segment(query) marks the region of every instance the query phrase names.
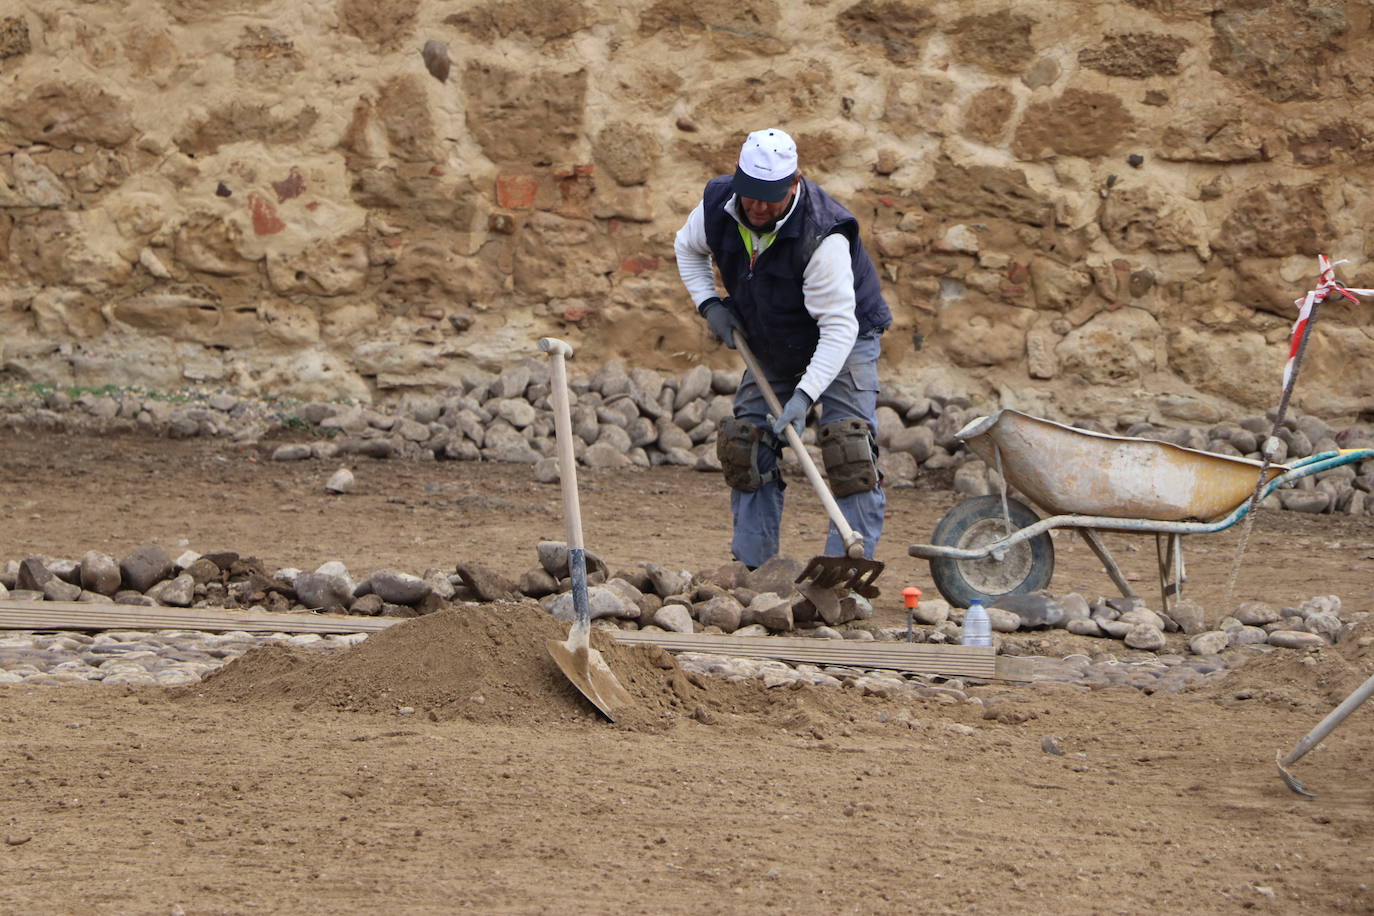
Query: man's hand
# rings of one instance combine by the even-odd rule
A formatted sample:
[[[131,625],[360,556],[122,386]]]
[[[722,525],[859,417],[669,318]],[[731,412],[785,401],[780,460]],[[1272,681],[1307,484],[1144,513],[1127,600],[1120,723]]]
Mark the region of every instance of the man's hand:
[[[714,337],[722,342],[731,349],[735,349],[734,334],[735,330],[743,330],[743,326],[731,307],[717,297],[706,301],[700,308],[700,312],[707,321]]]
[[[813,402],[809,395],[798,388],[783,407],[782,415],[776,419],[772,426],[773,433],[778,436],[784,436],[786,427],[792,425],[800,436],[802,431],[806,415]]]

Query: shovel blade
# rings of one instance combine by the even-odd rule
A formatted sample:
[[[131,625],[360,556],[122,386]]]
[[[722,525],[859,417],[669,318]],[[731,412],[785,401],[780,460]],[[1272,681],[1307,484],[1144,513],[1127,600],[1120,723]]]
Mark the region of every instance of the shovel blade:
[[[812,557],[795,580],[804,589],[832,589],[839,587],[848,589],[870,599],[877,597],[881,591],[872,583],[885,568],[885,564],[879,561],[863,558],[821,556]]]
[[[614,721],[615,710],[630,703],[632,698],[607,665],[599,651],[570,640],[566,642],[547,640],[547,648],[554,661],[573,685],[610,721]]]

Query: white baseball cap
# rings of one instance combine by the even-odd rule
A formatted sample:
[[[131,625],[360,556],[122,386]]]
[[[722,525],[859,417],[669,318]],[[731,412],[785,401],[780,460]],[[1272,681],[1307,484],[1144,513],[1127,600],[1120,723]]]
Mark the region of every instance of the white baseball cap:
[[[797,145],[785,131],[774,128],[750,132],[742,147],[732,185],[734,191],[738,196],[769,202],[777,202],[785,198],[797,172]]]

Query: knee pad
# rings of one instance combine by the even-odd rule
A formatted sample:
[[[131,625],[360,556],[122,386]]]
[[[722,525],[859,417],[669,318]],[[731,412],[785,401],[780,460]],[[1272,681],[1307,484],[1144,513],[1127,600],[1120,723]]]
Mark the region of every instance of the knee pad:
[[[876,464],[876,444],[867,423],[860,418],[848,418],[821,425],[819,438],[822,457],[833,495],[838,498],[874,489],[878,486],[880,477]]]
[[[767,431],[748,422],[733,417],[722,420],[717,431],[717,452],[727,484],[733,489],[747,493],[755,492],[765,484],[778,478],[776,469],[764,474],[759,471],[758,456],[761,448],[772,450],[774,439]]]

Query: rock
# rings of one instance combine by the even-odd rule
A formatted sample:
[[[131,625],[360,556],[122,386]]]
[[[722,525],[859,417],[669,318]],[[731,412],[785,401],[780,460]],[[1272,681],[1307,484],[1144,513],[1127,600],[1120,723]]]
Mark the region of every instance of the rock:
[[[348,614],[360,616],[377,616],[381,614],[385,603],[379,595],[372,593],[356,598],[348,609]]]
[[[1262,628],[1246,625],[1231,628],[1228,632],[1230,646],[1236,647],[1240,646],[1262,644],[1267,642],[1269,634]]]
[[[1280,620],[1282,616],[1279,608],[1266,602],[1256,601],[1246,601],[1237,606],[1231,616],[1244,625],[1257,627],[1272,622]]]
[[[684,570],[672,571],[652,562],[644,561],[639,564],[645,571],[649,577],[651,590],[660,597],[666,598],[672,595],[683,594],[691,587],[691,574]]]
[[[1213,630],[1198,634],[1189,639],[1188,644],[1190,651],[1197,655],[1207,656],[1216,655],[1229,646],[1229,635],[1227,631]]]
[[[189,607],[194,599],[195,580],[189,574],[183,573],[172,579],[158,583],[148,589],[146,595],[161,605],[176,607]]]
[[[86,590],[111,597],[119,588],[122,581],[119,565],[108,555],[95,551],[88,551],[82,557],[80,567],[80,585]]]
[[[720,596],[705,602],[696,608],[696,617],[703,626],[716,626],[726,632],[732,632],[740,627],[743,610],[740,603],[730,596]]]
[[[746,576],[743,585],[758,593],[770,592],[782,596],[790,596],[795,590],[795,582],[797,575],[801,573],[802,567],[798,562],[788,557],[778,555],[770,558]]]
[[[1110,620],[1098,618],[1096,621],[1098,625],[1107,635],[1117,639],[1124,639],[1134,625],[1116,620]]]
[[[673,408],[675,412],[684,408],[691,402],[705,397],[712,392],[712,371],[704,365],[697,365],[683,374],[673,401]]]
[[[1319,648],[1327,645],[1327,641],[1323,636],[1314,633],[1281,629],[1268,633],[1268,644],[1281,648],[1300,649]]]
[[[1123,640],[1127,646],[1144,651],[1158,651],[1166,645],[1166,640],[1163,631],[1146,623],[1137,623],[1132,625]]]
[[[1319,514],[1328,511],[1332,504],[1331,495],[1323,490],[1279,489],[1277,493],[1281,507],[1286,510],[1314,514]]]
[[[338,468],[325,485],[325,489],[330,493],[341,494],[350,492],[353,488],[355,480],[353,473],[347,468]]]
[[[926,598],[922,597],[912,612],[913,621],[928,626],[936,626],[948,619],[950,611],[950,605],[945,600],[938,598]]]
[[[986,611],[993,631],[1006,633],[1015,632],[1020,629],[1022,621],[1019,615],[1010,611],[996,607],[987,607]]]
[[[271,455],[271,461],[297,461],[311,458],[313,454],[312,446],[308,444],[295,443],[278,446]]]
[[[542,458],[534,464],[533,475],[536,482],[543,484],[552,484],[560,482],[561,476],[558,459],[554,457]]]
[[[1079,593],[1072,592],[1056,598],[1063,612],[1063,619],[1061,624],[1067,628],[1068,623],[1076,619],[1085,619],[1090,617],[1091,609],[1087,599]]]
[[[1342,602],[1339,596],[1333,595],[1315,596],[1303,602],[1299,609],[1305,612],[1301,615],[1305,617],[1312,613],[1327,613],[1340,616],[1342,607]]]
[[[198,586],[213,581],[221,580],[222,573],[219,566],[208,558],[201,556],[184,569],[185,573],[191,576]]]
[[[661,605],[656,595],[651,599],[646,596],[634,585],[625,579],[617,577],[609,579],[604,583],[605,587],[617,593],[622,599],[638,608],[641,622],[650,622],[653,614]]]
[[[355,586],[347,573],[336,568],[326,569],[327,564],[315,572],[298,574],[293,585],[299,601],[309,608],[336,612],[341,611],[351,606],[354,596]]]
[[[1206,631],[1205,612],[1201,606],[1188,601],[1177,601],[1169,611],[1170,617],[1178,624],[1183,633],[1193,635]]]
[[[503,600],[515,600],[522,596],[519,588],[512,582],[497,572],[480,564],[468,563],[458,563],[455,570],[463,582],[477,597],[479,601],[488,602]]]
[[[571,575],[569,564],[569,553],[566,543],[561,541],[542,541],[537,544],[536,549],[541,567],[547,572],[558,579],[566,579]],[[608,567],[600,557],[584,548],[584,566],[589,580],[605,581],[609,574]]]
[[[712,584],[727,590],[733,590],[741,586],[747,577],[749,571],[746,565],[738,561],[732,561],[711,570],[699,572],[696,578],[704,582]]]
[[[748,607],[746,617],[753,622],[761,625],[772,631],[787,632],[794,628],[793,602],[775,593],[765,592],[754,596]]]
[[[805,632],[807,636],[820,639],[843,640],[844,636],[840,631],[829,626],[822,625]]]
[[[915,426],[895,429],[888,434],[888,451],[909,454],[918,464],[923,463],[932,455],[935,445],[933,430],[926,426],[919,425]]]
[[[981,461],[970,461],[957,468],[953,480],[953,488],[956,493],[970,497],[983,496],[988,495],[991,491],[986,474],[986,468]]]
[[[377,570],[367,580],[371,587],[371,591],[379,596],[386,602],[396,604],[416,604],[433,593],[433,587],[423,579],[407,573],[390,570]]]
[[[445,571],[435,568],[430,568],[425,570],[421,578],[430,585],[431,595],[442,601],[450,601],[456,596],[456,589]]]
[[[544,569],[540,568],[524,572],[516,584],[522,594],[532,598],[540,598],[558,591],[559,583],[557,578]]]
[[[1340,618],[1331,613],[1310,613],[1303,624],[1307,632],[1322,636],[1327,642],[1334,644],[1339,640],[1343,631],[1344,625]]]
[[[627,619],[639,617],[639,608],[625,601],[612,590],[601,586],[593,586],[587,590],[589,613],[592,620],[606,618]],[[540,602],[547,612],[557,619],[564,622],[572,622],[575,616],[573,595],[570,591],[547,597]]]
[[[1106,635],[1105,631],[1100,627],[1099,623],[1091,618],[1073,618],[1066,623],[1066,628],[1069,633],[1082,636],[1101,637]]]
[[[45,601],[63,601],[67,602],[79,600],[82,590],[79,586],[66,582],[56,576],[52,576],[44,584],[42,590]]]
[[[47,582],[54,578],[43,559],[36,557],[30,557],[21,561],[15,580],[15,587],[20,590],[43,591]]]
[[[1064,620],[1065,616],[1063,607],[1056,599],[1041,593],[1005,595],[992,604],[991,607],[1013,613],[1019,618],[1022,627],[1031,628],[1059,626]],[[1086,612],[1086,601],[1084,605]]]
[[[122,581],[127,588],[145,593],[152,585],[169,577],[173,572],[173,562],[158,545],[146,545],[137,549],[120,563]]]
[[[1142,607],[1133,609],[1124,613],[1117,619],[1121,622],[1133,625],[1142,624],[1153,627],[1162,631],[1166,630],[1166,623],[1162,617],[1151,610]]]
[[[678,604],[669,604],[661,607],[652,615],[652,624],[670,632],[691,634],[694,630],[692,617],[687,608]]]

